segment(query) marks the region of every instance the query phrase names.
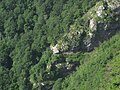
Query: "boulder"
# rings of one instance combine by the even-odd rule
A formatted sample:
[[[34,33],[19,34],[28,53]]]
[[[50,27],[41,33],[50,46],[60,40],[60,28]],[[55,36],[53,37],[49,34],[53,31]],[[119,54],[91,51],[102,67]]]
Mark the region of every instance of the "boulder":
[[[53,54],[55,54],[59,53],[58,45],[57,44],[54,46],[50,46],[50,48],[53,52]]]
[[[89,28],[93,31],[96,31],[97,29],[97,22],[93,19],[91,19],[89,24]]]

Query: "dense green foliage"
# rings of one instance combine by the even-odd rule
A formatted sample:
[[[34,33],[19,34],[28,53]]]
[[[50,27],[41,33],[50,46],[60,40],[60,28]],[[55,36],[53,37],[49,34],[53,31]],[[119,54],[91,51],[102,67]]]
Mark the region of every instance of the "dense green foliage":
[[[119,90],[120,88],[120,67],[120,56],[120,38],[119,40],[120,33],[114,37],[110,40],[106,42],[105,42],[98,48],[96,48],[96,50],[88,54],[84,60],[84,63],[81,65],[80,66],[75,73],[74,73],[69,77],[65,79],[61,86],[62,88],[62,90],[99,90],[103,89],[108,90]]]
[[[70,26],[74,23],[76,19],[79,21],[79,24],[84,25],[81,19],[86,12],[95,5],[98,0],[0,0],[0,90],[96,90],[100,89],[113,90],[120,90],[120,40],[119,38],[120,34],[118,34],[110,40],[104,43],[98,48],[92,52],[88,53],[79,52],[73,53],[58,54],[54,54],[50,49],[50,44],[54,45],[63,35],[70,31]],[[77,40],[77,38],[74,39]]]

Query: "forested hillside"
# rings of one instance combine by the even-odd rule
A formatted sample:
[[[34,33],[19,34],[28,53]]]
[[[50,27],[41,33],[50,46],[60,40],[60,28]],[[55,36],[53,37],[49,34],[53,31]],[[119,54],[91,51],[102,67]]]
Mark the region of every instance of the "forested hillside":
[[[0,90],[120,90],[120,32],[120,0],[0,0]]]

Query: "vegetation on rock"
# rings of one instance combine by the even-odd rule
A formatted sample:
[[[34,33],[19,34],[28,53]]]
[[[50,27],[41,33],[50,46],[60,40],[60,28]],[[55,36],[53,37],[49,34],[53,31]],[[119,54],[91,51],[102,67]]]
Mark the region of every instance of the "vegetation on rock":
[[[120,0],[58,0],[0,0],[0,90],[105,90],[120,90],[120,34]]]

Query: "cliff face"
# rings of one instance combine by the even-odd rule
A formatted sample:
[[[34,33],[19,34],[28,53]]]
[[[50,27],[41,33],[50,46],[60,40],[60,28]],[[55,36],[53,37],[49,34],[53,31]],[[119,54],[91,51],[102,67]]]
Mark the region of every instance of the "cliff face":
[[[120,29],[120,22],[119,24],[120,18],[120,1],[118,0],[104,0],[99,2],[84,15],[83,16],[81,19],[83,20],[84,24],[82,25],[79,24],[79,20],[76,20],[73,25],[70,26],[70,32],[65,34],[60,41],[59,39],[57,43],[55,46],[51,46],[54,48],[55,47],[57,51],[57,53],[63,52],[78,51],[90,51],[94,49],[95,46],[96,48],[99,44],[100,43],[108,39],[118,32]],[[52,48],[50,49],[54,52],[52,53],[56,53]]]
[[[120,29],[120,25],[119,21],[120,21],[119,13],[120,15],[119,10],[120,12],[119,6],[120,8],[119,0],[118,1],[116,0],[114,3],[114,0],[109,1],[107,0],[103,1],[105,2],[98,2],[95,7],[92,8],[87,14],[83,16],[84,20],[90,21],[89,22],[89,27],[90,31],[88,31],[88,35],[87,33],[88,38],[84,39],[83,43],[84,43],[82,48],[80,49],[85,49],[86,51],[90,51],[94,49],[94,47],[96,47],[102,42],[109,39],[111,37],[116,34],[116,31],[117,33]]]

